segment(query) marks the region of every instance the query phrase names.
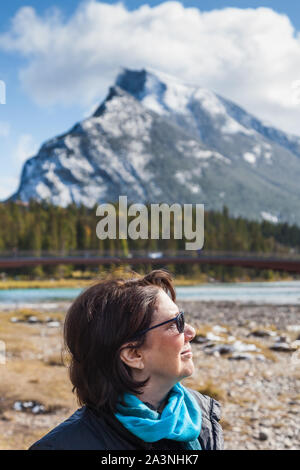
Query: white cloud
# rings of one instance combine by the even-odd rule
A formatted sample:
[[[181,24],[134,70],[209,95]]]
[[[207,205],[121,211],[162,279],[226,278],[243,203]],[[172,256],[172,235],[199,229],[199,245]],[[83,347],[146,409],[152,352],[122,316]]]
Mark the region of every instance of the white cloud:
[[[88,108],[96,99],[103,98],[121,66],[132,68],[151,67],[169,73],[189,82],[212,89],[236,102],[258,116],[282,128],[299,134],[300,106],[294,96],[292,84],[300,78],[300,35],[293,27],[288,17],[269,8],[245,9],[231,8],[202,12],[195,8],[185,8],[180,2],[166,2],[152,8],[145,4],[130,13],[121,3],[112,5],[92,1],[81,4],[71,18],[65,22],[56,10],[41,18],[32,7],[20,7],[13,20],[10,30],[0,36],[0,48],[10,51],[17,51],[27,58],[27,64],[20,72],[22,83],[29,94],[39,103],[45,105],[79,103]]]
[[[30,134],[21,134],[18,139],[15,149],[13,153],[14,159],[16,165],[19,166],[25,162],[29,157],[33,156],[37,153],[38,149],[38,147],[32,135]]]
[[[10,124],[8,122],[4,121],[0,121],[0,137],[8,137],[10,133]]]

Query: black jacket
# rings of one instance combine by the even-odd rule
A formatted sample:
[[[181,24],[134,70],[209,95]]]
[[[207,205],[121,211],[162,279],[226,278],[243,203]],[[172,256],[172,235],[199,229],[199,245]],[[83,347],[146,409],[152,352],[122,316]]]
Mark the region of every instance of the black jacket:
[[[103,414],[97,415],[93,410],[85,406],[78,410],[65,421],[52,430],[29,448],[29,450],[172,450],[184,450],[181,442],[164,439],[153,443],[144,442],[125,428],[114,415]],[[196,399],[202,410],[202,425],[200,434],[198,438],[202,449],[205,450],[219,450],[223,449],[223,436],[222,429],[219,423],[220,415],[220,404],[215,400],[194,390],[187,388]]]

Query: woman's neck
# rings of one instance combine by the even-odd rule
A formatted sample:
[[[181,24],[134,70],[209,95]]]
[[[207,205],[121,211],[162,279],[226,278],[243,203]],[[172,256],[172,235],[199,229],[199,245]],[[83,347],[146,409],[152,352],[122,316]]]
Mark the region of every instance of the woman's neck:
[[[172,387],[173,386],[159,386],[155,387],[154,385],[149,382],[144,388],[142,394],[137,395],[140,400],[147,403],[151,404],[157,411],[161,412],[167,403],[168,395]]]

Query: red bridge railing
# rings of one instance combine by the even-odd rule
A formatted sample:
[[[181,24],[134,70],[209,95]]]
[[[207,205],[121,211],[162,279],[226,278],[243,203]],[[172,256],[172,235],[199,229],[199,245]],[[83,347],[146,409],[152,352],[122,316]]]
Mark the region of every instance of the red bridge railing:
[[[19,252],[12,252],[0,253],[0,269],[16,268],[43,265],[86,265],[126,265],[149,264],[162,267],[171,264],[203,264],[212,265],[235,266],[257,269],[268,269],[300,273],[300,253],[290,253],[286,254],[278,253],[248,253],[226,252],[211,252],[207,251],[193,252],[173,252],[169,251],[165,252],[133,252],[129,254],[119,253],[110,254],[91,251],[71,252],[67,254],[56,252],[39,252],[41,253]]]

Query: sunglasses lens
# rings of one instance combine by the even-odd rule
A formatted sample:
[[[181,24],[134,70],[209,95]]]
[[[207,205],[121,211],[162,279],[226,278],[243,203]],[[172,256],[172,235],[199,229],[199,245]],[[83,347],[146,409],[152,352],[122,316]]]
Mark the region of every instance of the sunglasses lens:
[[[177,326],[179,333],[183,333],[184,332],[185,322],[184,318],[184,314],[185,313],[181,312],[177,319]]]

